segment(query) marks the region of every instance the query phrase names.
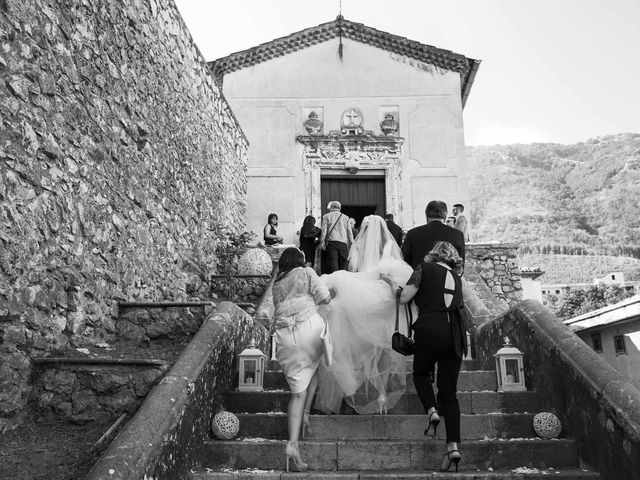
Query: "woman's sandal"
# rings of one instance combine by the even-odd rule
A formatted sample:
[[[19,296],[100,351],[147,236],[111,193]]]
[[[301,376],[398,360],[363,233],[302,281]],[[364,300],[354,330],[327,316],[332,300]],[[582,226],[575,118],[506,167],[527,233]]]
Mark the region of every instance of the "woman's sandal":
[[[446,453],[444,457],[443,462],[440,468],[441,471],[448,471],[452,463],[455,464],[455,468],[456,474],[458,471],[458,465],[461,459],[461,456],[458,450],[451,450]]]
[[[423,435],[427,436],[429,431],[433,426],[433,437],[435,438],[437,434],[437,428],[440,422],[440,418],[436,409],[429,416],[428,421],[429,423],[427,428],[425,430]]]

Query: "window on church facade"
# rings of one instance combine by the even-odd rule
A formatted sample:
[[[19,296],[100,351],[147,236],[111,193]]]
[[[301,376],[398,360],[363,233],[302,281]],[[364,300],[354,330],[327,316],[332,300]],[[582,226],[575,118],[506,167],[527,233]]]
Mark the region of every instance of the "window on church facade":
[[[592,346],[595,352],[602,352],[602,347],[601,334],[599,333],[593,333],[591,336],[592,342]]]

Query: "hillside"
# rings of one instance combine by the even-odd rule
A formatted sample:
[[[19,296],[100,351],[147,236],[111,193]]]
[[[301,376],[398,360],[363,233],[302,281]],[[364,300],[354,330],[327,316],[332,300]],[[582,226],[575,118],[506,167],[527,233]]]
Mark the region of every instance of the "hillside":
[[[640,201],[640,134],[629,133],[596,138],[573,145],[550,144],[506,145],[483,147],[467,147],[466,161],[471,199],[469,208],[475,242],[496,240],[515,242],[521,244],[520,253],[543,253],[590,254],[640,257],[640,220],[636,207]]]
[[[601,277],[608,273],[619,271],[625,272],[625,281],[635,281],[640,280],[640,259],[626,257],[581,255],[556,255],[534,254],[521,254],[518,259],[520,267],[540,268],[546,273],[540,277],[541,284],[576,283],[591,283],[597,277]]]

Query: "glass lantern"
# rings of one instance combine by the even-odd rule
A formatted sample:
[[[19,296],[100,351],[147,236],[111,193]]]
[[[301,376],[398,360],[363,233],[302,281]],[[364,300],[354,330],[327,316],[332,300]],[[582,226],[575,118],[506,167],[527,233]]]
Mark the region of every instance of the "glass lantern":
[[[494,356],[496,364],[496,368],[498,391],[526,391],[524,380],[523,353],[511,343],[509,337],[504,337],[505,342],[502,348],[498,350]]]
[[[252,340],[251,344],[238,355],[239,367],[239,376],[238,391],[263,391],[263,384],[265,361],[266,357],[255,345]]]

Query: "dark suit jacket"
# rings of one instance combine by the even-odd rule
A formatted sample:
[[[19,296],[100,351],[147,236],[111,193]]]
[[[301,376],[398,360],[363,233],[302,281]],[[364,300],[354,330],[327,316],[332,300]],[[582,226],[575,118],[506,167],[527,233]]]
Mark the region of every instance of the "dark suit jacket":
[[[422,261],[426,255],[438,241],[446,241],[452,244],[458,251],[463,260],[465,259],[465,243],[463,233],[438,221],[432,221],[426,224],[416,227],[407,232],[404,242],[402,246],[402,251],[405,261],[415,269]]]
[[[397,242],[398,246],[402,246],[402,234],[403,236],[402,228],[394,222],[390,220],[386,220],[386,225],[391,234]]]

